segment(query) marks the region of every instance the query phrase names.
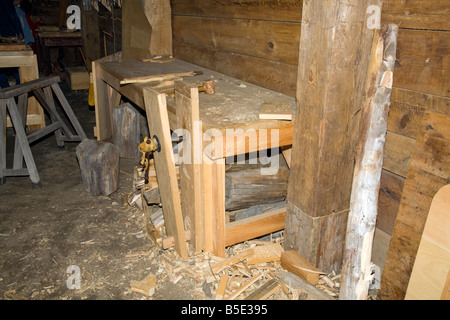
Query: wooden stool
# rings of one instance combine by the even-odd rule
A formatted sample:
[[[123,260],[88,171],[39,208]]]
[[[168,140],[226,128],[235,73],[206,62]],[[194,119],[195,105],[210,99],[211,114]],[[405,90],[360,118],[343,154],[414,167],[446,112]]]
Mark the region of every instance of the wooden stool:
[[[54,132],[56,137],[58,148],[64,148],[64,141],[81,141],[86,138],[86,135],[58,84],[60,78],[55,76],[35,80],[8,88],[0,90],[0,185],[6,183],[6,176],[29,176],[34,187],[39,188],[41,187],[40,179],[29,144],[45,136],[50,133]],[[28,135],[25,132],[25,125],[28,95],[31,91],[39,103],[49,113],[51,124]],[[15,141],[13,165],[12,169],[6,169],[6,120],[7,109],[15,132]],[[72,135],[71,131],[57,111],[55,102],[53,98],[53,93],[56,96],[68,119],[77,133]],[[22,167],[25,158],[26,168]]]

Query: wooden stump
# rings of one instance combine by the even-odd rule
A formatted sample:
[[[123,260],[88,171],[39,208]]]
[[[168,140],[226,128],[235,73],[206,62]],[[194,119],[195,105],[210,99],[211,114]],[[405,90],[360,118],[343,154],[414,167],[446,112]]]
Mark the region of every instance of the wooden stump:
[[[76,147],[76,153],[80,167],[83,187],[88,192],[93,195],[110,195],[118,189],[119,183],[119,160],[120,152],[118,147],[111,143],[107,142],[98,142],[95,140],[85,139]]]
[[[125,103],[113,110],[113,143],[120,149],[120,157],[135,159],[139,158],[140,128],[140,114],[130,103]]]

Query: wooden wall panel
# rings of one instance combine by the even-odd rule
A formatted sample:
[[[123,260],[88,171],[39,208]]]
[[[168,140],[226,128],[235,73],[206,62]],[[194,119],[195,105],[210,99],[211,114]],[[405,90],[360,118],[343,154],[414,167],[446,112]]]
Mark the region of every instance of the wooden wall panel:
[[[203,17],[181,16],[173,16],[173,31],[175,39],[181,42],[195,44],[212,48],[223,52],[236,53],[294,65],[298,65],[298,46],[301,27],[300,23],[290,23],[275,21],[252,20],[246,19],[231,19]]]
[[[398,24],[400,28],[418,29],[437,30],[450,30],[450,0],[407,0],[383,0],[383,8],[382,23],[385,24],[391,23]]]
[[[276,1],[258,0],[236,0],[232,1],[226,0],[193,0],[189,1],[183,0],[172,0],[172,12],[176,15],[186,15],[208,17],[212,17],[246,19],[256,19],[263,20],[284,21],[297,22],[301,21],[303,0],[280,0]]]
[[[397,63],[394,75],[394,86],[401,88],[423,92],[440,96],[450,96],[450,32],[444,31],[408,30],[404,29],[399,31],[399,37],[397,51]]]
[[[174,40],[174,56],[178,58],[221,73],[279,92],[291,96],[295,96],[297,72],[297,66],[282,63],[274,61],[270,61],[257,57],[249,56],[241,54],[229,53],[214,49],[214,48],[180,42]]]

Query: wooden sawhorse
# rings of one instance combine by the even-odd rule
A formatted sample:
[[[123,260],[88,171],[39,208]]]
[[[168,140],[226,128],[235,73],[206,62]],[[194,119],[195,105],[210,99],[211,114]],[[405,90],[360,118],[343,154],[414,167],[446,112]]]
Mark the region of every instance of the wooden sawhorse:
[[[0,185],[5,183],[7,176],[29,176],[34,187],[39,188],[41,187],[40,179],[29,144],[53,132],[55,133],[57,144],[59,148],[64,148],[64,141],[81,141],[86,138],[86,135],[58,84],[60,78],[55,76],[35,80],[12,87],[0,90]],[[28,135],[25,133],[25,124],[28,96],[31,91],[37,100],[50,116],[51,124]],[[15,142],[13,164],[13,169],[7,169],[6,160],[6,120],[7,110],[15,131]],[[73,134],[59,113],[57,112],[53,94],[56,96],[67,117],[75,130],[77,134]],[[23,160],[25,158],[26,168],[23,168]]]

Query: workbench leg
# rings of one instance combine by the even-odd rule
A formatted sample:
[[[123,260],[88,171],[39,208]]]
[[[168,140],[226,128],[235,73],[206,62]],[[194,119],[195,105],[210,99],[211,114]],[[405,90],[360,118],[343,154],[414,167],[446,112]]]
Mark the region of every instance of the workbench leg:
[[[25,133],[24,126],[22,121],[16,104],[14,98],[9,98],[7,104],[8,108],[11,119],[15,132],[18,137],[19,141],[26,164],[30,178],[35,188],[40,188],[41,186],[40,179],[38,173],[30,147],[28,141],[28,139]]]
[[[217,256],[221,257],[225,257],[225,173],[225,159],[211,160],[205,155],[203,157],[202,169],[203,189],[203,199],[205,247],[205,252],[211,252]]]
[[[166,231],[168,236],[173,236],[175,241],[175,248],[177,252],[183,260],[188,259],[188,253],[181,205],[181,201],[173,155],[173,151],[167,107],[166,97],[164,93],[158,92],[150,88],[144,88],[143,92],[149,129],[152,137],[157,137],[159,144],[160,150],[153,153],[156,171],[163,209]]]
[[[45,117],[44,112],[42,108],[34,97],[29,97],[28,106],[28,115],[39,115],[40,123],[35,125],[28,125],[29,130],[36,130],[41,129],[45,127]],[[29,81],[39,79],[39,73],[38,69],[37,58],[34,54],[34,66],[25,66],[19,67],[19,74],[21,83],[25,83]]]
[[[53,94],[50,86],[43,88],[45,96],[49,105],[49,108],[51,108],[55,111],[55,105],[53,97]],[[57,129],[55,132],[56,139],[58,147],[58,149],[62,150],[65,148],[63,135],[62,134],[61,129]],[[51,120],[52,122],[56,122],[57,120],[54,115],[50,113]]]
[[[14,152],[13,169],[21,169],[23,166],[23,153],[20,144],[19,137],[16,133]],[[25,126],[27,114],[27,105],[28,93],[27,93],[20,95],[18,98],[18,110],[20,118],[21,119],[25,130]]]
[[[110,95],[107,83],[100,77],[99,70],[99,62],[93,60],[92,64],[93,70],[93,81],[95,102],[95,106],[96,126],[94,131],[98,141],[106,140],[107,139],[112,138],[113,132],[112,109],[109,103],[110,101]]]
[[[6,181],[5,171],[6,169],[6,130],[7,126],[6,115],[6,100],[1,98],[0,103],[0,185],[3,185]]]

